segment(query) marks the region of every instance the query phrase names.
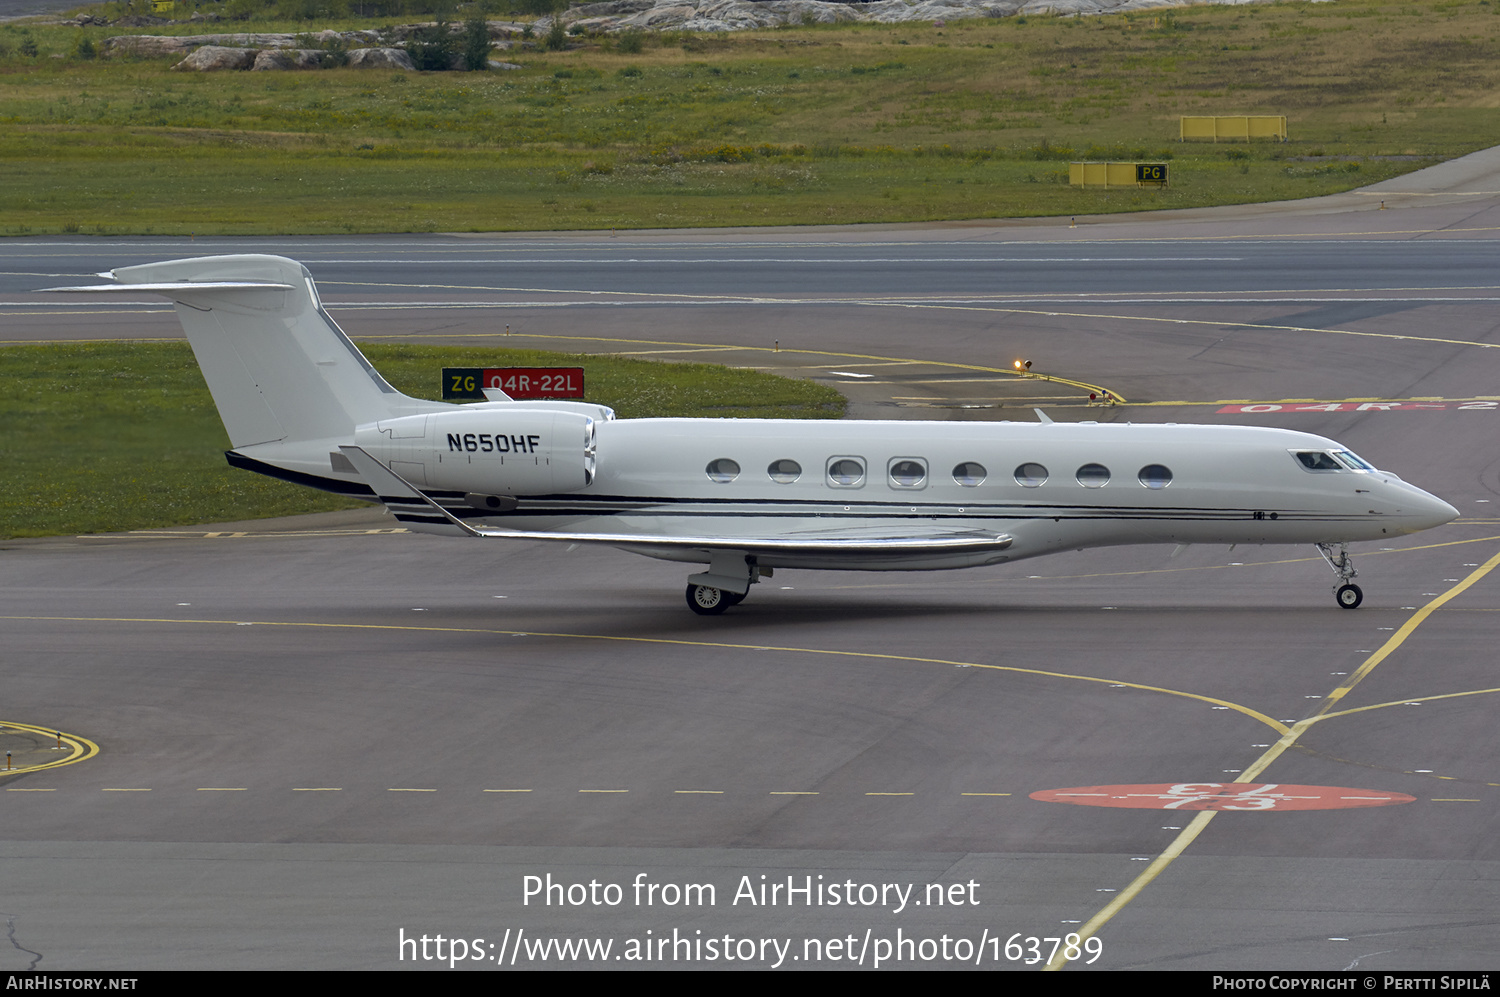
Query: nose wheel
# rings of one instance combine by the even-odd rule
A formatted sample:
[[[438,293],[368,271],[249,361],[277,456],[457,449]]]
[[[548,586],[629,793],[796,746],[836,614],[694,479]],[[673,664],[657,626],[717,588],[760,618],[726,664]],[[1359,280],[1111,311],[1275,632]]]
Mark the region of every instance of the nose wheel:
[[[1335,600],[1341,608],[1354,609],[1361,605],[1363,598],[1362,589],[1351,581],[1357,574],[1347,549],[1347,544],[1341,543],[1336,545],[1320,543],[1314,544],[1325,561],[1335,573],[1339,575],[1339,583],[1335,588]]]

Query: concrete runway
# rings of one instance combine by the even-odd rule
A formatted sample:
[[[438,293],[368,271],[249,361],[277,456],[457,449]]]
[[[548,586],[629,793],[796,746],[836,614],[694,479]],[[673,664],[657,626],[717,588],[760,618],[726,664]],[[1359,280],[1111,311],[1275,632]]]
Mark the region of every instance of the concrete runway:
[[[178,335],[160,306],[79,307],[21,293],[111,266],[229,249],[283,252],[308,262],[336,316],[353,335],[504,345],[510,343],[717,360],[824,378],[848,387],[861,414],[903,418],[1028,418],[1035,403],[1062,419],[1259,423],[1324,432],[1458,506],[1458,523],[1359,555],[1364,608],[1337,610],[1329,570],[1306,548],[1122,548],[940,575],[783,572],[723,618],[696,618],[682,606],[683,568],[608,551],[460,542],[400,533],[378,512],[132,535],[7,543],[0,558],[5,704],[0,719],[97,743],[97,756],[5,779],[0,880],[12,941],[0,969],[447,968],[461,938],[461,966],[755,967],[1024,968],[1071,931],[1091,936],[1068,969],[1495,969],[1500,769],[1492,714],[1494,613],[1500,611],[1495,298],[1500,158],[1489,152],[1363,192],[1304,203],[1144,217],[869,229],[345,240],[27,240],[0,244],[0,340]],[[1131,405],[1086,409],[1083,388],[1004,375],[1014,354],[1063,377],[1116,390]],[[1131,810],[1033,799],[1031,793],[1099,788],[1149,803]],[[0,734],[26,765],[67,756],[34,730]],[[1236,779],[1282,787],[1274,806],[1224,787]]]

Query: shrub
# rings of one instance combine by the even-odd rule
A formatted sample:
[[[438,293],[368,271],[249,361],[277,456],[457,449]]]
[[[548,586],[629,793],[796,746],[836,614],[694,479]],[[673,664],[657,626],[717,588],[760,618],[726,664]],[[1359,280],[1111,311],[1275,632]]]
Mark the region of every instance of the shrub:
[[[439,21],[435,26],[414,34],[407,45],[407,51],[416,69],[426,71],[445,71],[451,69],[453,56],[455,51],[455,42],[445,23]]]
[[[488,60],[491,47],[487,23],[483,15],[476,15],[465,22],[465,27],[461,47],[463,61],[466,69],[471,71],[484,70],[488,68]]]

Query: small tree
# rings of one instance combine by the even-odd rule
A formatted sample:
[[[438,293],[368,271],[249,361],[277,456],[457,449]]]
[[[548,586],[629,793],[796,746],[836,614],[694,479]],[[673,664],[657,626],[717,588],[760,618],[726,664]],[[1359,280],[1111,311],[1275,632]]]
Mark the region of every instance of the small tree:
[[[446,23],[440,20],[434,27],[425,29],[414,34],[407,44],[407,51],[416,69],[424,71],[445,71],[452,68],[452,61],[455,50],[455,43]]]
[[[478,14],[466,21],[462,42],[462,56],[466,70],[475,71],[487,69],[488,61],[491,45],[487,23],[482,14]]]

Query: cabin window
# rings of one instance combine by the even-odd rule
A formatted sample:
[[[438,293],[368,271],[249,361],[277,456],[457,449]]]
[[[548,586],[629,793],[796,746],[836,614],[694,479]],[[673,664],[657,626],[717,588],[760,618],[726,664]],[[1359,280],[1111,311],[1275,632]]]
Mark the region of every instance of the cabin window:
[[[729,458],[719,458],[710,462],[704,470],[709,479],[716,483],[727,483],[733,481],[740,474],[741,468],[737,462]]]
[[[928,471],[926,461],[919,458],[896,458],[891,460],[888,466],[888,471],[890,482],[893,486],[901,488],[919,488],[925,485]]]
[[[865,473],[865,460],[859,457],[846,456],[830,458],[827,465],[827,477],[830,484],[841,487],[858,487],[864,483]]]
[[[767,469],[768,476],[776,483],[791,483],[796,481],[802,473],[801,465],[796,461],[789,459],[781,459],[772,462]]]
[[[1048,469],[1039,463],[1030,462],[1020,465],[1015,469],[1014,476],[1017,483],[1024,487],[1033,488],[1041,486],[1049,477]]]
[[[1343,469],[1343,465],[1339,464],[1329,453],[1318,451],[1304,451],[1295,453],[1296,458],[1305,469],[1317,471],[1338,471]]]
[[[975,487],[982,483],[987,477],[987,472],[983,465],[976,462],[963,462],[954,467],[952,475],[955,482],[966,487]]]
[[[1141,468],[1138,475],[1138,479],[1143,486],[1149,489],[1157,490],[1167,487],[1173,480],[1172,472],[1165,466],[1158,464],[1152,464]]]
[[[1095,463],[1089,463],[1080,467],[1076,473],[1076,478],[1079,484],[1089,488],[1099,488],[1107,484],[1110,479],[1110,471],[1105,466]]]

